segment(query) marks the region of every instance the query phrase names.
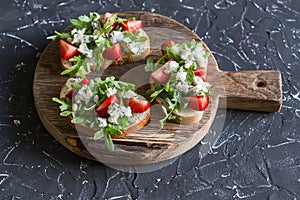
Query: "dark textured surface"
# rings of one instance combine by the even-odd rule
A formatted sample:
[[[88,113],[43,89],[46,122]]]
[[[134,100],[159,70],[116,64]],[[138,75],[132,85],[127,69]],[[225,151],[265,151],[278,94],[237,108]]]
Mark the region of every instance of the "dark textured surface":
[[[61,1],[32,0],[26,1],[21,0],[7,1],[1,0],[0,17],[0,146],[0,199],[180,199],[300,199],[300,80],[300,4],[298,0],[274,1],[242,0],[180,1],[160,1],[156,0],[143,2],[135,0],[123,1],[81,1],[77,0]],[[259,69],[278,69],[282,72],[283,84],[283,106],[280,112],[268,114],[227,110],[225,125],[218,141],[211,145],[209,154],[204,157],[199,150],[204,145],[200,144],[178,159],[171,165],[157,171],[141,174],[131,174],[117,171],[99,163],[80,158],[68,151],[51,137],[41,124],[35,111],[32,93],[32,82],[35,68],[39,55],[48,43],[45,37],[52,34],[54,30],[60,30],[69,24],[68,20],[82,14],[87,14],[91,11],[102,12],[141,10],[159,13],[170,17],[193,29],[207,44],[213,52],[221,69],[228,70]]]

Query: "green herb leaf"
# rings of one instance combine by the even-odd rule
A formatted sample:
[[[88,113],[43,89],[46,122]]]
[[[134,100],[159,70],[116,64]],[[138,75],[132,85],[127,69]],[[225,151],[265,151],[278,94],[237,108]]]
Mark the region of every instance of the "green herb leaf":
[[[144,36],[140,36],[139,34],[140,32],[138,31],[134,34],[133,34],[129,32],[125,32],[123,33],[125,38],[129,38],[132,42],[140,43],[145,42],[149,39],[148,38]]]
[[[167,109],[163,106],[162,105],[162,109],[166,116],[167,114],[168,116],[168,112]]]
[[[85,119],[80,117],[75,117],[70,121],[74,124],[83,124],[85,121]]]
[[[152,98],[151,102],[162,92],[163,92],[165,88],[163,88],[159,90],[152,93],[150,96]]]
[[[69,105],[65,102],[55,97],[53,97],[52,100],[53,101],[58,103],[61,104],[59,108],[60,108],[61,111],[64,111],[69,109]]]
[[[104,136],[103,129],[100,130],[96,132],[95,133],[93,138],[94,140],[98,140],[102,138],[104,138]]]
[[[152,94],[155,90],[150,89],[146,91],[147,96],[148,95]]]
[[[70,115],[74,112],[71,111],[64,111],[60,113],[60,117],[61,116],[65,117]]]
[[[78,72],[81,78],[85,78],[86,77],[82,71],[82,70],[83,69],[79,68]],[[87,68],[86,71],[88,71]],[[86,66],[85,65],[85,67],[86,67]]]
[[[114,134],[121,135],[122,133],[122,132],[118,127],[117,125],[109,124],[108,125],[105,129],[106,132],[110,134]]]
[[[57,35],[50,36],[46,37],[48,38],[46,39],[55,40],[59,38],[63,39],[67,39],[72,36],[68,33],[61,33],[57,31],[53,32]]]
[[[189,85],[193,83],[195,75],[194,77],[194,74],[192,68],[194,66],[192,66],[187,70],[186,81]]]
[[[110,134],[105,134],[104,136],[105,140],[105,144],[108,149],[112,151],[114,150],[114,145]]]
[[[168,81],[165,86],[165,91],[168,92],[170,91],[170,81]]]
[[[155,66],[153,62],[153,58],[149,57],[151,58],[148,58],[144,69],[145,69],[146,72],[151,72],[156,70]]]
[[[70,73],[75,70],[77,66],[76,65],[72,65],[74,66],[68,68],[61,72],[61,75],[65,75]]]
[[[76,29],[81,29],[85,28],[86,24],[85,26],[84,22],[81,21],[76,19],[71,19],[70,22]]]
[[[120,117],[122,118],[118,118],[117,123],[118,121],[118,125],[123,129],[126,129],[128,126],[128,118],[126,117]]]
[[[56,102],[60,104],[67,104],[65,102],[55,97],[54,98],[53,96],[52,101]]]
[[[203,56],[204,59],[208,58],[210,54],[209,52],[205,52],[205,54]]]
[[[90,22],[90,18],[88,16],[84,15],[80,16],[79,15],[78,19],[83,22],[87,22],[86,23]]]

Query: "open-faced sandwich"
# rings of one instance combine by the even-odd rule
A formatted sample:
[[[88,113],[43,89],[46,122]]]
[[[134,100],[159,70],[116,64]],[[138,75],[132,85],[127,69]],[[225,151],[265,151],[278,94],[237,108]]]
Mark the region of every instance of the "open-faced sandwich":
[[[162,46],[162,51],[163,55],[155,62],[150,57],[144,69],[148,72],[152,72],[150,78],[151,88],[148,92],[152,101],[155,100],[161,105],[165,114],[164,118],[160,120],[162,126],[167,119],[178,123],[187,124],[192,124],[200,121],[204,111],[207,107],[209,103],[209,83],[206,82],[206,70],[208,62],[209,52],[205,50],[203,42],[197,42],[193,39],[191,42],[178,44],[172,41],[165,42]]]
[[[88,16],[84,15],[77,18],[79,19],[71,19],[70,21],[72,25],[68,32],[59,33],[55,31],[56,35],[48,37],[48,39],[57,40],[61,59],[61,65],[64,71],[60,74],[69,74],[74,77],[75,76],[83,75],[100,68],[106,68],[110,65],[120,65],[127,62],[134,62],[143,59],[150,54],[150,43],[149,38],[146,33],[142,28],[143,22],[134,18],[128,19],[123,19],[117,16],[117,14],[107,13],[100,15],[97,13],[93,12]]]
[[[150,103],[144,97],[139,95],[133,91],[135,86],[133,84],[115,80],[115,78],[111,76],[103,80],[99,78],[97,78],[90,80],[87,78],[69,78],[65,85],[62,86],[60,93],[60,98],[53,98],[52,100],[60,104],[61,116],[65,117],[71,125],[81,134],[92,137],[96,140],[103,138],[107,147],[112,150],[115,148],[111,138],[121,137],[136,131],[143,127],[149,119],[150,115]]]

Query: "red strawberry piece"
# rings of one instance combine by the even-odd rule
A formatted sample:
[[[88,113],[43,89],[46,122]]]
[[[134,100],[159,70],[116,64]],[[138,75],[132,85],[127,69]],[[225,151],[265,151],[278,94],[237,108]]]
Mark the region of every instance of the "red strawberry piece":
[[[90,81],[89,79],[85,77],[86,78],[83,78],[79,84],[82,85],[88,85]]]
[[[165,42],[161,45],[161,50],[164,55],[165,53],[165,48],[172,45],[176,45],[176,43],[174,41],[170,40]]]
[[[121,43],[118,43],[113,45],[112,44],[111,48],[107,48],[103,51],[102,56],[103,54],[103,58],[110,60],[116,60],[120,58],[122,53],[122,48],[120,44]]]
[[[166,83],[169,79],[170,78],[170,74],[165,73],[165,70],[167,66],[173,59],[170,59],[170,60],[155,71],[150,74],[152,75],[150,75],[153,80],[157,83],[162,84]]]
[[[119,25],[121,25],[123,31],[128,31],[132,33],[133,34],[135,34],[137,31],[138,30],[143,26],[143,21],[139,20],[128,20],[126,21]]]
[[[146,100],[134,99],[136,98],[130,98],[128,102],[128,104],[132,111],[136,113],[140,113],[145,112],[148,108],[149,110],[150,105],[150,104],[151,103]]]
[[[108,12],[106,12],[103,16],[103,21],[109,20],[113,15],[112,13]]]
[[[72,99],[74,91],[72,88],[65,96],[69,99]]]
[[[197,69],[193,71],[194,75],[199,77],[202,78],[203,81],[206,82],[206,78],[205,80],[206,74],[206,69],[201,67],[198,67]]]
[[[67,60],[79,54],[78,48],[75,46],[69,43],[68,42],[61,39],[58,40],[58,45],[59,49],[60,57],[66,60]]]
[[[112,95],[106,99],[95,109],[94,114],[95,116],[106,117],[108,116],[108,113],[107,113],[109,105],[111,105],[111,103],[114,103],[119,104],[119,101],[115,95]]]
[[[106,22],[110,22],[110,18],[114,15],[111,13],[107,12],[103,15],[102,24],[105,29],[104,25],[108,23]],[[111,29],[113,29],[116,25],[116,23],[114,23],[111,25]]]
[[[209,97],[205,95],[200,95],[198,96],[193,96],[187,97],[188,101],[188,107],[192,108],[193,109],[198,111],[202,111],[206,109],[209,103]]]

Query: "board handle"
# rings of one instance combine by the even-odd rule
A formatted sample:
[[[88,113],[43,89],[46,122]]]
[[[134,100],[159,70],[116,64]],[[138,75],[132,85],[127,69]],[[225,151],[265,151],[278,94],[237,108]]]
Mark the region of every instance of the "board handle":
[[[221,71],[221,75],[223,82],[225,90],[225,94],[221,96],[220,107],[225,107],[229,109],[247,110],[252,111],[270,112],[274,112],[280,110],[282,103],[282,86],[281,75],[280,71],[272,70],[245,70],[241,71]]]

